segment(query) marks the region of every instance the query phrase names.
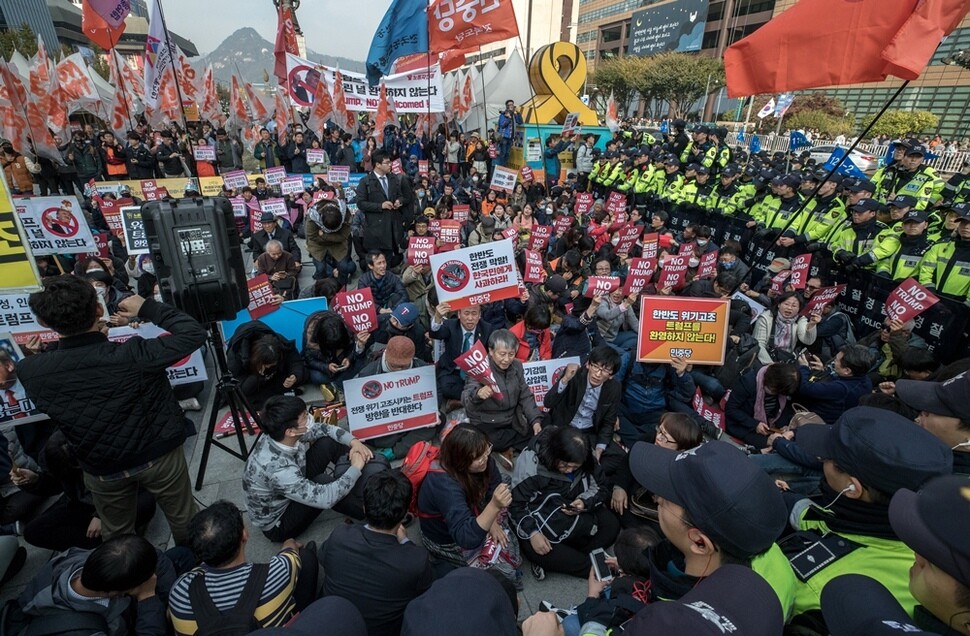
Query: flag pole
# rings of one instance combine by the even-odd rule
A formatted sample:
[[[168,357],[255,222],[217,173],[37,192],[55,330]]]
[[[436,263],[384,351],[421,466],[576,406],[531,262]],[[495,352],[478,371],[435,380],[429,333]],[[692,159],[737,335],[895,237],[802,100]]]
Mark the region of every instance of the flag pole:
[[[485,80],[483,72],[485,64],[483,62],[480,77],[482,85],[482,101],[481,105],[482,113],[481,131],[483,140],[487,137],[487,102],[485,88]],[[483,57],[481,46],[479,44],[479,61],[482,61]]]
[[[194,164],[194,147],[189,130],[188,124],[184,109],[184,102],[179,81],[179,77],[176,67],[174,43],[167,28],[167,25],[162,4],[162,0],[156,0],[161,21],[167,44],[170,50],[170,64],[172,69],[174,82],[179,102],[179,107],[189,153]],[[190,169],[188,177],[193,177]],[[186,160],[186,167],[188,167],[188,160]]]

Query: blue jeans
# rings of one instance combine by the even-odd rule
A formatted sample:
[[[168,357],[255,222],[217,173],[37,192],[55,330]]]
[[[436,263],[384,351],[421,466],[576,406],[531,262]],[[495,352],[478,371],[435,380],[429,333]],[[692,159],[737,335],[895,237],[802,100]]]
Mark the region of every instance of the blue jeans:
[[[714,377],[700,370],[692,370],[691,375],[696,385],[699,386],[704,394],[709,396],[717,403],[725,396],[726,390],[720,382]]]
[[[773,478],[784,479],[788,484],[792,492],[804,494],[814,494],[817,490],[823,475],[821,471],[815,470],[790,461],[777,453],[755,454],[749,458]]]
[[[316,281],[332,277],[335,269],[338,271],[337,281],[342,285],[346,285],[351,277],[357,270],[357,265],[350,259],[349,254],[347,258],[339,262],[328,253],[323,260],[313,259],[315,270],[313,277]]]
[[[499,142],[498,151],[497,164],[501,166],[507,166],[508,162],[512,140],[511,138],[506,138],[502,137]]]

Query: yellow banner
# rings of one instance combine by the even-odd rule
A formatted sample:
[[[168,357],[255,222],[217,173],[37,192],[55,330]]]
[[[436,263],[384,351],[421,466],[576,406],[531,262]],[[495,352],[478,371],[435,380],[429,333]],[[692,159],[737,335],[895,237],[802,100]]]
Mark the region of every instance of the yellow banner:
[[[39,275],[24,233],[16,213],[4,175],[0,172],[0,289],[5,293],[38,291],[42,288]]]

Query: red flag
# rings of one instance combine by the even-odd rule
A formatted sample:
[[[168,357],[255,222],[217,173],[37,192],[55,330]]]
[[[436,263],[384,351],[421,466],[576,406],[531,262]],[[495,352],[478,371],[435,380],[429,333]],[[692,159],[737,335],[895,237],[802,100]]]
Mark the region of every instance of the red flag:
[[[245,94],[251,110],[254,120],[263,125],[271,119],[271,106],[268,100],[263,97],[253,86],[251,83],[247,82],[244,85]]]
[[[24,114],[25,132],[28,133],[33,144],[33,148],[26,144],[26,140],[21,137],[21,141],[24,145],[19,148],[21,152],[34,153],[62,165],[63,161],[58,150],[54,145],[53,138],[46,124],[46,113],[41,110],[35,101],[31,99],[18,74],[8,64],[2,64],[2,71],[3,82],[8,88],[12,109]]]
[[[286,58],[286,53],[300,56],[293,20],[292,10],[288,4],[278,10],[278,31],[274,49],[275,61],[274,74],[277,78],[280,86],[286,86],[287,75]]]
[[[119,143],[123,143],[128,129],[132,127],[130,105],[127,101],[125,88],[114,59],[115,53],[111,52],[108,56],[109,60],[110,81],[115,86],[115,90],[109,113],[110,127]]]
[[[307,124],[310,130],[319,135],[322,131],[327,120],[332,119],[336,113],[334,103],[326,82],[322,75],[318,82],[314,96],[309,118]]]
[[[457,7],[455,0],[435,0],[428,9],[429,27],[429,48],[432,53],[475,49],[489,43],[510,39],[519,36],[512,0],[490,0],[486,2],[465,3],[465,7]]]
[[[383,144],[384,130],[387,125],[391,123],[391,113],[392,105],[386,91],[386,86],[382,79],[380,85],[379,102],[376,117],[374,132],[379,146]]]
[[[347,132],[354,133],[356,128],[356,119],[347,106],[343,86],[342,75],[338,66],[335,72],[335,83],[333,93],[333,100],[336,111],[340,116],[336,123]]]
[[[237,77],[233,75],[231,80],[230,111],[237,127],[246,127],[250,119],[249,113],[244,102]]]
[[[191,66],[182,50],[176,46],[176,64],[178,72],[179,85],[183,99],[188,103],[198,103],[198,95],[196,85],[196,70]]]
[[[213,71],[210,64],[206,69],[203,78],[202,103],[200,113],[203,118],[215,122],[219,122],[219,125],[224,126],[227,119],[219,101]]]
[[[461,98],[463,112],[467,115],[471,110],[471,109],[474,104],[474,99],[472,81],[470,73],[465,75],[462,89]]]
[[[441,72],[446,73],[461,67],[466,63],[466,54],[462,51],[451,51],[444,53],[441,57]]]
[[[116,45],[125,29],[125,23],[123,19],[118,26],[112,27],[96,11],[91,1],[83,1],[82,12],[82,32],[90,40],[108,52]]]
[[[4,138],[10,141],[16,150],[22,153],[29,152],[29,145],[28,140],[29,134],[25,111],[23,105],[26,98],[26,94],[15,70],[11,71],[3,60],[0,60],[0,132]]]
[[[283,145],[287,143],[288,129],[290,122],[290,111],[287,102],[283,95],[283,91],[276,91],[275,98],[275,121],[279,144]]]
[[[928,63],[942,38],[953,31],[970,9],[970,0],[896,0],[892,2],[833,0],[801,0],[747,37],[728,47],[724,56],[728,93],[732,97],[784,92],[809,88],[881,81],[890,75],[909,80],[916,79]],[[815,28],[819,24],[826,24],[826,29]],[[825,60],[814,64],[812,60]]]

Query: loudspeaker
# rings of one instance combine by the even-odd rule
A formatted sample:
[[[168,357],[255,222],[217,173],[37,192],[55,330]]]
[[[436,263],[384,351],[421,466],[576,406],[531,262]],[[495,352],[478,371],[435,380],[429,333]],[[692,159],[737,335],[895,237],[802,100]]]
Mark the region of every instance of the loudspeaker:
[[[239,235],[234,222],[232,206],[225,197],[200,197],[191,199],[156,201],[142,204],[141,212],[160,289],[164,299],[204,324],[222,320],[233,320],[239,311],[248,306],[248,291]]]

